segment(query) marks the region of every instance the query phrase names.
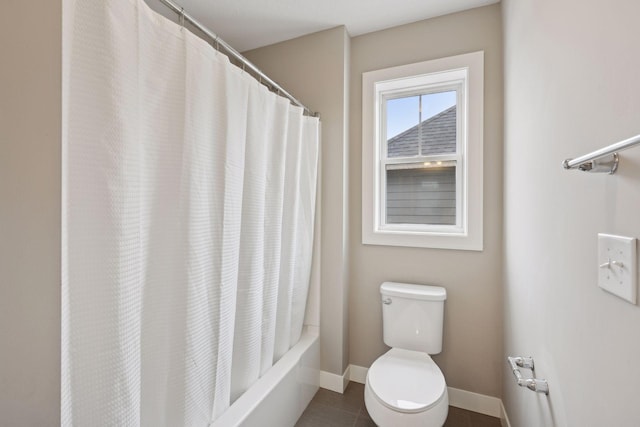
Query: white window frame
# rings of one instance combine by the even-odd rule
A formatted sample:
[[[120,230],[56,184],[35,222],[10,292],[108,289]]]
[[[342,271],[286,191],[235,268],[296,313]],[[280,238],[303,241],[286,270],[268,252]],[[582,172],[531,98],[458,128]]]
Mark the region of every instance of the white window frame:
[[[362,244],[469,250],[483,250],[483,86],[484,52],[472,53],[363,73],[362,208]],[[440,92],[453,89],[457,90],[457,153],[450,155],[428,156],[405,158],[387,158],[386,117],[386,100],[421,93]],[[386,224],[386,165],[396,163],[439,161],[456,161],[456,225]]]

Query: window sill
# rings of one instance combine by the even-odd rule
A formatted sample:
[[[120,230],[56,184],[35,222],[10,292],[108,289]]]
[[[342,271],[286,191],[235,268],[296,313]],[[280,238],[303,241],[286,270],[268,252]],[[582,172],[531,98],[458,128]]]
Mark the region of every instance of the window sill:
[[[362,244],[369,245],[394,246],[424,248],[441,249],[458,250],[481,251],[483,250],[482,236],[462,233],[430,232],[415,232],[384,230],[368,232],[363,232]]]

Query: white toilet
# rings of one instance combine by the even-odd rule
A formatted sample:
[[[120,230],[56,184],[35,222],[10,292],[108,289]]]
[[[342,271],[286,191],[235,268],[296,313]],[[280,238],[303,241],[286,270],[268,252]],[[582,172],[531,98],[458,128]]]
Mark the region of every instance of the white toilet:
[[[448,396],[444,375],[429,355],[442,352],[442,344],[444,304],[447,291],[442,287],[386,282],[381,285],[383,320],[383,337],[385,344],[393,348],[376,360],[368,370],[365,386],[365,405],[373,421],[380,427],[441,427],[447,418],[448,410]]]

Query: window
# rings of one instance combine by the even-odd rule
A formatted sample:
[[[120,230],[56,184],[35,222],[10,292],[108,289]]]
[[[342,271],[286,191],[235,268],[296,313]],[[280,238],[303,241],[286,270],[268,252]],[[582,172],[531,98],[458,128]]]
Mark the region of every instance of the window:
[[[482,250],[482,162],[483,52],[474,53],[363,73],[363,244],[369,244],[475,250]]]

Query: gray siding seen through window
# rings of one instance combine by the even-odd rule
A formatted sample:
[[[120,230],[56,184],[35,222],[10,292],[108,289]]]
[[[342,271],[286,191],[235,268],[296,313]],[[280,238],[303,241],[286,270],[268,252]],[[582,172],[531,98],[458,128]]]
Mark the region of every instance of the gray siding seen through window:
[[[391,224],[419,224],[456,225],[456,174],[455,167],[427,167],[411,169],[395,169],[387,170],[387,214],[386,223]]]

